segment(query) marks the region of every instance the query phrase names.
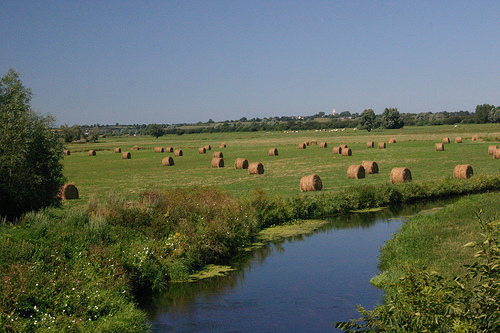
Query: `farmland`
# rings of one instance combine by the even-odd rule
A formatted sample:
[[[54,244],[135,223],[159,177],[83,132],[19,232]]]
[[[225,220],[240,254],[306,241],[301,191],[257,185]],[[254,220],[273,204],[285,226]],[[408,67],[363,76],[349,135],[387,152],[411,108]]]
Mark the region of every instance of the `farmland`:
[[[157,138],[146,136],[131,136],[100,138],[97,143],[69,144],[65,147],[71,151],[71,155],[64,157],[64,173],[68,180],[78,187],[83,203],[93,196],[99,198],[111,193],[128,196],[132,199],[142,191],[153,189],[164,190],[197,186],[217,186],[237,197],[244,197],[255,189],[261,189],[269,195],[291,196],[300,195],[299,184],[301,177],[315,173],[321,177],[324,192],[336,191],[355,185],[369,184],[374,185],[388,182],[391,169],[395,167],[406,167],[410,169],[414,181],[431,181],[452,176],[454,167],[459,164],[471,164],[475,175],[496,174],[500,170],[499,165],[488,153],[488,146],[497,144],[500,138],[500,127],[494,124],[449,126],[409,127],[399,130],[375,130],[371,132],[350,129],[334,131],[268,132],[224,133],[177,135],[168,135]],[[375,160],[379,167],[379,173],[366,175],[365,179],[347,179],[346,173],[349,165]],[[250,162],[263,162],[265,172],[261,175],[249,175],[248,170],[234,169],[235,158],[245,158]],[[210,168],[213,151],[223,151],[225,168]],[[352,156],[343,156],[332,153],[332,147],[346,143],[352,151]],[[183,150],[183,156],[175,157],[173,152],[155,153],[153,147],[170,147]],[[435,143],[441,142],[444,137],[450,137],[451,143],[445,145],[444,151],[435,151]],[[121,155],[114,152],[115,147],[131,153],[131,159],[122,160]],[[299,142],[316,140],[319,145],[310,145],[305,149],[298,149]],[[167,156],[173,156],[174,166],[162,166],[161,160]],[[204,154],[198,154],[198,148],[209,144],[212,148]],[[268,156],[269,148],[277,148],[279,156]],[[376,148],[367,148],[366,141],[374,141]],[[378,142],[386,142],[386,149],[377,149]],[[96,156],[87,156],[90,149],[96,149]],[[462,143],[454,144],[455,137],[462,137]],[[327,148],[320,148],[319,142],[327,142]],[[478,135],[480,140],[472,141],[472,135]],[[221,142],[226,144],[226,148],[218,148]],[[388,143],[390,138],[396,139],[396,143]],[[139,146],[139,150],[131,150],[135,146]]]

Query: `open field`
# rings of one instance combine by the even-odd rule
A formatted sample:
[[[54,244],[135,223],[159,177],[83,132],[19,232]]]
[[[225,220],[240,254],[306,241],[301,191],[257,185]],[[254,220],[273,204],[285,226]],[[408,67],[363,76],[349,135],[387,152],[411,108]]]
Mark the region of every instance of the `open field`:
[[[64,173],[69,182],[76,183],[83,201],[94,195],[103,196],[110,192],[134,196],[147,188],[168,189],[198,185],[205,186],[218,186],[238,197],[243,197],[258,187],[271,195],[291,196],[300,194],[299,184],[301,177],[315,173],[321,177],[324,191],[333,191],[353,185],[388,183],[392,167],[409,167],[414,181],[430,181],[452,176],[454,167],[459,164],[471,164],[476,175],[498,173],[500,169],[500,160],[495,160],[488,153],[488,146],[498,144],[500,137],[500,126],[496,124],[477,125],[410,127],[399,130],[375,130],[369,133],[362,130],[347,129],[343,131],[331,132],[302,131],[297,133],[266,132],[215,133],[164,136],[157,139],[150,136],[101,138],[98,143],[70,144],[66,147],[72,154],[64,157]],[[379,174],[369,174],[363,179],[347,179],[347,168],[352,164],[361,164],[364,160],[378,162]],[[263,162],[265,172],[261,175],[249,175],[248,170],[234,169],[234,160],[239,157],[246,158],[250,162]],[[213,151],[223,151],[225,168],[210,168]],[[347,144],[352,150],[352,156],[333,155],[332,148],[341,144]],[[153,147],[171,147],[183,150],[183,156],[174,158],[174,153],[155,153]],[[435,143],[441,142],[443,137],[450,137],[451,143],[445,145],[445,151],[435,151]],[[131,159],[122,161],[121,154],[113,153],[116,147],[131,153]],[[175,166],[162,166],[161,160],[167,156],[173,156]],[[299,142],[316,140],[318,145],[310,145],[305,149],[298,149]],[[205,154],[199,154],[197,148],[209,145],[213,148]],[[278,148],[278,156],[268,156],[269,148]],[[366,148],[366,141],[374,141],[376,148]],[[378,142],[386,142],[386,149],[377,149]],[[97,150],[96,156],[87,156],[90,149]],[[320,148],[319,143],[323,141],[327,142],[328,148]],[[461,137],[463,142],[459,144],[454,143],[455,137]],[[479,141],[472,141],[471,136],[479,134]],[[395,138],[397,143],[389,144],[389,138]],[[221,142],[227,143],[225,148],[218,148]],[[137,151],[131,149],[135,145],[141,148]]]

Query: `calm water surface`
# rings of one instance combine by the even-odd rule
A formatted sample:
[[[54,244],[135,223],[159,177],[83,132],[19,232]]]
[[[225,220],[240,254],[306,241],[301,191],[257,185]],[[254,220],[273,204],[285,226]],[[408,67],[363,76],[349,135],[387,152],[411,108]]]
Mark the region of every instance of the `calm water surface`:
[[[269,244],[258,250],[244,262],[234,265],[238,270],[226,276],[207,279],[194,283],[172,284],[167,294],[156,298],[150,302],[150,321],[154,332],[340,332],[332,326],[332,322],[358,318],[356,304],[371,309],[381,301],[382,291],[370,285],[369,280],[378,272],[377,266],[380,247],[396,232],[401,223],[401,214],[412,214],[427,207],[418,206],[396,216],[389,211],[374,213],[357,214],[341,220],[334,220],[312,234],[290,238]]]

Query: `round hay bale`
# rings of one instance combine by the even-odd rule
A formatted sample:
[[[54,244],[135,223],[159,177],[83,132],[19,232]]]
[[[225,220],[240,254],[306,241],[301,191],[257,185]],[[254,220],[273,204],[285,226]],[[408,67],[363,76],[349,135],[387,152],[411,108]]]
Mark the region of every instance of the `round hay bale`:
[[[498,147],[495,145],[490,145],[488,148],[488,154],[490,155],[494,155],[495,151]]]
[[[478,141],[479,140],[479,136],[476,134],[477,135],[473,135],[471,139],[473,141]]]
[[[116,153],[121,153],[121,148],[115,148],[114,151]]]
[[[384,142],[379,142],[378,144],[378,148],[381,149],[385,149],[386,147],[386,143]]]
[[[278,150],[275,148],[271,148],[270,150],[269,148],[268,155],[271,156],[278,156]]]
[[[174,161],[172,157],[170,156],[168,156],[162,159],[162,165],[165,166],[172,166],[174,165]]]
[[[71,155],[71,154],[70,150],[65,150],[64,149],[63,154],[67,156],[70,155]]]
[[[438,151],[444,151],[444,143],[436,143],[435,146],[435,150]]]
[[[214,152],[213,154],[213,158],[223,158],[223,153],[221,152]]]
[[[61,187],[60,194],[61,199],[64,200],[79,199],[79,193],[77,187],[72,183],[67,183],[69,184],[65,184]]]
[[[263,174],[264,172],[264,167],[262,163],[258,162],[254,162],[254,163],[249,164],[248,168],[249,172],[249,174]]]
[[[460,137],[456,137],[455,139],[455,143],[462,143],[462,138]]]
[[[165,150],[166,152],[170,152],[170,153],[174,151],[174,148],[172,147],[166,147]]]
[[[205,154],[206,152],[206,148],[204,147],[200,147],[202,148],[198,148],[198,153],[201,154]]]
[[[249,163],[248,165],[248,160],[244,158],[237,158],[235,161],[235,169],[248,169]]]
[[[205,151],[211,150],[211,146],[207,144],[208,145],[206,145],[203,147],[207,150]]]
[[[174,151],[174,156],[183,156],[183,151],[179,149],[178,149]]]
[[[301,178],[300,183],[300,189],[302,192],[311,191],[317,191],[322,190],[322,182],[318,174],[314,174],[312,175],[306,176]]]
[[[362,164],[365,170],[365,174],[375,174],[379,172],[378,164],[374,161],[363,161]]]
[[[390,178],[390,182],[393,183],[397,183],[408,182],[412,181],[412,178],[411,173],[409,169],[405,167],[396,167],[391,170]]]
[[[213,158],[211,162],[212,169],[213,168],[220,168],[224,167],[224,162],[223,158]]]
[[[299,149],[306,149],[307,145],[305,142],[303,142],[299,144]]]
[[[345,144],[342,144],[338,146],[343,149],[345,148],[347,148],[349,147]]]
[[[311,140],[310,143],[310,145],[317,145],[317,143],[318,145],[317,140]]]
[[[388,142],[388,143],[392,143],[390,144],[395,143],[396,143],[396,139],[394,138],[390,138]]]
[[[164,148],[162,147],[155,147],[154,150],[156,153],[162,153],[164,152]]]
[[[341,153],[342,156],[352,156],[352,152],[351,148],[342,148]]]
[[[340,147],[333,147],[333,154],[341,154],[342,150],[342,148]]]
[[[454,168],[453,177],[455,178],[462,179],[466,179],[470,178],[473,174],[473,170],[471,165],[469,164],[466,164],[462,165],[458,165]]]
[[[305,146],[309,146],[310,144],[310,142],[309,141],[305,141],[303,142],[307,145]]]
[[[320,148],[327,148],[327,142],[320,142]]]
[[[131,153],[129,152],[123,152],[122,155],[122,159],[131,159]]]
[[[89,150],[88,153],[89,156],[95,156],[96,155],[96,151],[94,150]]]
[[[363,166],[361,165],[351,165],[348,167],[347,174],[347,178],[350,179],[356,179],[365,178],[365,170]]]
[[[493,158],[496,159],[500,159],[500,149],[496,149],[493,155]]]
[[[226,148],[226,143],[221,143],[219,146],[219,148]]]
[[[137,145],[132,148],[134,150],[140,150],[139,145],[138,147]]]
[[[446,137],[442,139],[442,143],[447,144],[451,143],[450,142],[450,138],[448,137]]]
[[[367,148],[374,148],[374,142],[372,141],[368,141],[366,142]]]

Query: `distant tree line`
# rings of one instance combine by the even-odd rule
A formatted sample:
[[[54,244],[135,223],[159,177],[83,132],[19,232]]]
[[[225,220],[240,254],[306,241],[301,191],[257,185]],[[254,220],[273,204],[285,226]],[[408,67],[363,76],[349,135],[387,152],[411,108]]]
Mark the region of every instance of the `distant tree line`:
[[[65,142],[80,142],[97,141],[99,137],[105,136],[144,135],[151,135],[157,138],[166,134],[175,134],[179,135],[197,133],[243,132],[262,131],[287,131],[310,130],[324,130],[346,128],[357,128],[369,131],[380,128],[391,129],[397,129],[406,126],[423,126],[477,123],[500,123],[500,107],[487,104],[477,105],[475,112],[465,111],[450,112],[444,111],[435,113],[431,112],[413,113],[400,113],[397,108],[386,108],[382,114],[378,115],[371,109],[364,110],[361,114],[344,111],[337,115],[327,115],[323,112],[309,116],[287,116],[264,118],[257,118],[248,119],[244,116],[238,120],[228,120],[221,122],[215,122],[211,119],[206,122],[200,122],[193,124],[167,124],[101,125],[97,124],[91,125],[63,125],[58,130],[59,137],[63,138]]]

